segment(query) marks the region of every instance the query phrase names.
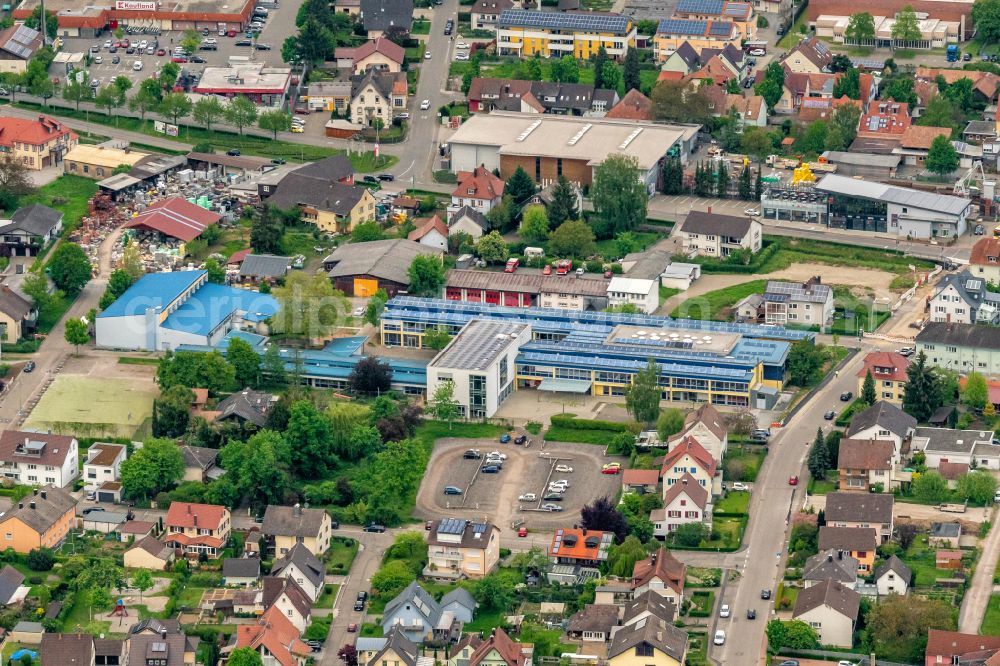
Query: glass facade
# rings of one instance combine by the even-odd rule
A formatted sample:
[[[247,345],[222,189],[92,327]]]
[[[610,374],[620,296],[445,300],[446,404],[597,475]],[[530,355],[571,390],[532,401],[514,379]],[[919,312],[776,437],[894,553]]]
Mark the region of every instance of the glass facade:
[[[887,232],[887,203],[883,201],[832,193],[830,197],[829,210],[829,227],[863,231],[882,232]]]
[[[469,375],[469,393],[470,417],[475,418],[484,417],[486,412],[486,399],[487,391],[485,375]]]

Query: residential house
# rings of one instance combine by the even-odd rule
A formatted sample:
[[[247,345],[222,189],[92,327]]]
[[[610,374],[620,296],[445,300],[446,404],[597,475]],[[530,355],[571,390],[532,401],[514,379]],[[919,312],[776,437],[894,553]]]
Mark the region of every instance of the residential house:
[[[125,445],[97,442],[88,447],[83,473],[85,482],[88,487],[95,488],[108,481],[120,481],[120,468],[126,457],[127,451]]]
[[[23,574],[7,563],[0,572],[0,606],[7,607],[19,604],[25,599],[30,590],[30,587],[23,585],[25,578]]]
[[[900,136],[898,146],[893,148],[892,153],[901,157],[905,165],[916,166],[923,166],[934,139],[938,136],[944,136],[950,139],[951,128],[943,127],[921,126],[911,124]],[[936,84],[933,84],[937,92]]]
[[[721,19],[705,20],[667,18],[660,20],[653,40],[655,56],[658,62],[665,62],[671,54],[686,42],[697,52],[701,53],[706,49],[722,49],[729,45],[739,47],[742,37],[740,29],[734,22]]]
[[[392,72],[373,69],[363,74],[351,77],[352,88],[349,109],[349,118],[358,125],[371,126],[377,118],[382,121],[383,125],[388,126],[396,115],[405,111],[408,97],[407,75],[403,72]]]
[[[455,211],[467,205],[485,215],[502,200],[505,182],[484,167],[476,167],[472,172],[461,172],[457,174],[458,183],[452,194],[452,202],[451,206]]]
[[[220,449],[182,445],[181,450],[184,461],[184,473],[181,481],[191,481],[205,483],[212,479],[220,477],[223,471],[217,464]]]
[[[405,49],[383,36],[370,40],[357,47],[340,47],[336,49],[335,54],[338,68],[350,68],[354,75],[362,75],[371,70],[394,73],[402,71],[402,66],[405,59]]]
[[[9,117],[0,118],[0,154],[8,155],[14,160],[33,170],[40,170],[47,167],[58,165],[69,151],[76,147],[79,141],[78,135],[60,121],[40,114],[37,120]]]
[[[817,74],[791,72],[787,68],[781,96],[774,106],[774,112],[778,114],[792,114],[797,112],[806,100],[834,100],[833,92],[838,75],[821,73]],[[762,78],[762,70],[758,70],[757,74],[758,78]]]
[[[1000,322],[1000,294],[988,290],[986,283],[983,279],[972,275],[968,270],[959,273],[946,275],[939,281],[936,291],[930,301],[930,321],[965,324],[987,323],[994,324]]]
[[[25,554],[35,549],[45,547],[54,549],[60,545],[76,523],[75,509],[78,501],[63,489],[50,485],[35,489],[0,517],[0,532],[3,536],[1,545],[5,550],[9,548],[19,553]]]
[[[293,173],[283,179],[276,192],[267,198],[264,202],[283,210],[299,209],[304,220],[314,224],[323,232],[341,234],[350,232],[359,224],[375,220],[375,199],[368,188],[334,182],[301,177]]]
[[[513,641],[503,629],[499,627],[492,630],[490,636],[477,646],[469,658],[468,666],[531,666],[534,645],[529,643],[520,643]]]
[[[548,552],[550,559],[559,564],[594,566],[607,559],[609,550],[614,541],[614,533],[575,527],[573,528],[558,528],[553,536],[552,542]]]
[[[432,218],[418,228],[408,234],[407,239],[428,246],[447,251],[449,230],[447,225],[443,222],[439,216],[435,215]]]
[[[51,484],[61,488],[71,485],[79,475],[78,460],[78,441],[72,436],[10,430],[6,430],[0,436],[0,470],[3,476],[23,485],[40,485]]]
[[[928,533],[928,542],[930,546],[957,549],[959,548],[961,535],[961,524],[958,522],[938,522],[936,521],[931,523]]]
[[[891,555],[885,562],[876,569],[874,577],[879,596],[886,596],[892,594],[906,595],[908,591],[913,575],[911,570],[897,555]]]
[[[137,662],[143,666],[194,666],[197,639],[191,640],[177,628],[171,626],[171,630],[164,629],[162,623],[160,632],[155,633],[147,629],[138,631],[136,625],[130,629],[127,651],[129,664],[133,664]]]
[[[609,582],[603,585],[598,585],[595,589],[594,603],[601,604],[611,604],[619,606],[623,606],[629,602],[633,598],[631,584],[619,582]]]
[[[308,594],[290,577],[267,576],[263,578],[261,592],[259,596],[259,604],[264,610],[275,606],[293,624],[300,633],[304,632],[310,623],[312,601]]]
[[[500,544],[499,528],[488,522],[476,522],[455,518],[448,518],[432,522],[427,532],[428,548],[428,563],[424,570],[424,576],[452,580],[460,578],[479,579],[490,573],[498,565]]]
[[[25,74],[29,63],[37,52],[45,45],[41,32],[19,22],[0,31],[0,73],[19,74]]]
[[[793,73],[808,74],[829,73],[829,66],[832,62],[833,54],[824,42],[815,37],[801,41],[780,60],[781,64]]]
[[[636,623],[653,616],[668,621],[673,621],[677,612],[677,607],[671,600],[655,591],[647,589],[646,591],[624,604],[621,616],[621,624],[624,626]]]
[[[215,418],[216,423],[232,419],[239,422],[244,426],[251,425],[257,428],[262,428],[266,425],[268,412],[278,400],[278,396],[265,392],[247,388],[243,390],[228,396],[217,404],[216,409],[219,414]]]
[[[39,652],[44,651],[44,664],[64,664],[68,666],[89,666],[126,664],[128,660],[127,646],[124,640],[99,638],[89,634],[77,633],[46,633],[41,637]]]
[[[0,341],[15,342],[27,336],[29,332],[34,330],[37,318],[37,312],[32,303],[20,295],[5,284],[0,284]]]
[[[689,436],[694,438],[717,461],[723,458],[728,446],[728,432],[722,416],[715,406],[706,402],[693,411],[686,414],[683,429],[668,439],[668,450],[671,450]]]
[[[619,607],[614,605],[586,604],[582,609],[569,618],[566,633],[572,639],[588,643],[604,643],[610,640],[613,630],[618,624]]]
[[[300,632],[287,617],[283,615],[277,607],[271,607],[253,624],[241,624],[237,626],[234,648],[249,648],[259,653],[263,666],[303,666],[313,655],[311,649],[300,637]]]
[[[768,118],[767,107],[762,96],[756,95],[745,95],[726,93],[724,88],[712,86],[705,91],[710,100],[711,116],[722,118],[733,114],[741,127],[766,127]],[[754,224],[760,224],[754,220]]]
[[[893,442],[894,450],[894,457],[899,458],[904,450],[908,450],[910,441],[917,427],[917,422],[915,418],[906,413],[897,405],[884,400],[880,400],[854,416],[844,436],[858,440],[888,440]]]
[[[421,656],[420,647],[412,642],[404,633],[400,627],[396,625],[386,635],[381,646],[369,659],[364,662],[359,661],[359,666],[363,663],[367,666],[416,666]]]
[[[897,140],[902,136],[911,125],[910,109],[907,103],[890,100],[874,102],[868,105],[867,113],[863,114],[859,122],[857,136],[863,138],[889,138]]]
[[[803,587],[808,588],[831,579],[855,590],[858,581],[859,564],[857,559],[843,550],[831,548],[827,550],[823,550],[807,559],[802,569]]]
[[[216,505],[181,502],[172,502],[169,508],[164,523],[165,532],[164,539],[168,546],[181,549],[187,554],[196,556],[202,553],[215,558],[228,543],[232,525],[230,512],[228,508]]]
[[[458,233],[467,233],[474,241],[479,239],[483,234],[489,231],[490,227],[489,222],[483,213],[476,209],[467,205],[463,205],[462,207],[448,214],[449,218],[448,226],[449,236]]]
[[[163,571],[172,566],[175,558],[175,550],[152,536],[146,536],[136,542],[125,551],[124,558],[124,565],[126,569],[148,569],[154,571]]]
[[[853,635],[857,620],[860,604],[860,595],[852,589],[836,581],[828,580],[817,585],[801,590],[798,595],[792,614],[792,618],[806,623],[818,633],[820,644],[848,648],[853,647]]]
[[[967,272],[994,285],[1000,285],[1000,238],[984,237],[976,242],[972,248],[969,265]]]
[[[919,427],[915,429],[911,444],[912,452],[921,451],[925,454],[927,468],[939,469],[943,463],[962,464],[969,468],[976,467],[991,470],[1000,470],[1000,447],[993,444],[994,435],[991,431],[959,430],[944,428]]]
[[[876,400],[881,400],[897,405],[902,405],[905,384],[908,380],[907,369],[910,364],[909,359],[895,352],[878,351],[869,353],[865,356],[863,366],[857,373],[858,381],[857,396],[862,394],[866,378],[870,372],[875,384],[875,390]]]
[[[291,268],[292,258],[283,256],[268,254],[247,254],[239,265],[238,280],[245,285],[255,286],[265,283],[272,285],[285,277]]]
[[[869,528],[843,527],[834,527],[827,525],[819,528],[818,543],[818,551],[823,552],[831,551],[849,553],[857,562],[858,576],[866,576],[870,574],[874,566],[878,542],[876,530]]]
[[[624,492],[633,492],[641,494],[652,493],[656,492],[659,481],[660,474],[659,470],[651,470],[625,469],[622,474],[622,484]]]
[[[636,25],[630,16],[610,12],[591,15],[587,12],[554,12],[504,9],[496,20],[496,42],[497,54],[503,56],[512,55],[527,59],[537,54],[547,58],[553,54],[574,56],[577,60],[587,60],[603,48],[609,57],[619,61],[623,60],[628,50],[636,46]]]
[[[963,373],[967,373],[975,370],[989,377],[1000,375],[1000,327],[940,322],[928,322],[916,337],[917,353],[924,352],[930,365]]]
[[[446,644],[457,640],[461,633],[463,624],[471,622],[477,605],[465,588],[457,588],[448,593],[438,602],[419,585],[414,581],[387,604],[383,612],[382,623],[383,632],[388,633],[394,626],[398,626],[408,639],[416,643]]]
[[[485,78],[477,77],[472,80],[467,96],[472,113],[502,110],[526,113],[535,113],[579,116],[602,117],[619,101],[617,92],[610,89],[597,89],[592,84],[560,82],[526,81],[513,79]]]
[[[993,120],[971,120],[967,125],[963,131],[962,137],[964,141],[975,144],[979,144],[995,142],[997,138],[997,133],[996,122]]]
[[[757,20],[753,7],[750,3],[731,0],[680,0],[673,9],[673,18],[680,19],[711,21],[725,20],[732,22],[739,30],[742,37],[746,40],[754,40],[756,36]]]
[[[899,461],[895,456],[893,442],[886,440],[862,440],[842,438],[839,445],[838,464],[839,477],[838,488],[842,491],[850,491],[891,493],[898,482],[895,478],[895,468]]]
[[[488,30],[492,31],[496,29],[497,21],[502,11],[515,8],[515,4],[514,0],[477,0],[470,10],[470,24],[472,29],[477,30]]]
[[[630,89],[622,99],[609,110],[605,116],[607,118],[626,120],[638,120],[649,121],[653,120],[652,115],[652,104],[651,100],[636,89]]]
[[[362,26],[370,39],[376,39],[380,37],[387,31],[395,29],[408,34],[412,28],[414,5],[413,0],[360,0],[360,14]]]
[[[874,528],[878,533],[881,544],[891,537],[893,529],[893,507],[894,499],[891,494],[868,494],[837,492],[828,494],[825,509],[826,525],[836,527],[849,527]]]
[[[810,279],[803,283],[797,283],[769,280],[763,297],[764,323],[780,325],[793,324],[825,326],[832,322],[834,309],[833,290],[827,285],[822,285],[818,276]]]
[[[973,664],[978,659],[991,656],[1000,651],[1000,637],[935,629],[928,629],[924,666],[934,666],[958,664]]]
[[[672,72],[679,73],[681,77],[686,76],[696,71],[700,68],[700,59],[699,52],[688,42],[684,41],[671,53],[663,60],[661,67],[661,72]]]
[[[650,519],[654,527],[654,537],[665,538],[680,526],[689,523],[707,523],[711,518],[712,505],[710,492],[699,484],[697,480],[687,472],[681,478],[664,492],[663,508],[651,510]]]
[[[63,213],[42,204],[34,203],[16,210],[9,221],[0,226],[0,251],[11,256],[34,256],[59,236],[62,230]]]
[[[326,571],[325,565],[303,543],[296,543],[289,551],[274,561],[271,570],[271,577],[284,577],[293,579],[314,603],[323,594]]]
[[[719,258],[728,257],[733,251],[742,250],[756,253],[761,249],[762,239],[762,225],[757,221],[749,217],[739,217],[692,210],[680,227],[680,236],[684,253],[690,256],[706,256]]]
[[[253,557],[245,557],[243,558],[227,558],[223,560],[222,571],[224,584],[227,586],[250,587],[257,584],[260,577],[260,559]]]
[[[644,621],[637,621],[620,628],[615,632],[607,653],[607,663],[611,666],[636,666],[640,665],[659,666],[681,666],[685,661],[688,639],[687,633],[676,627],[671,621],[652,615]]]
[[[618,276],[613,276],[609,282],[606,290],[609,307],[634,306],[640,312],[647,314],[653,314],[659,308],[659,284],[657,280]]]
[[[304,508],[297,503],[292,507],[269,504],[265,512],[262,524],[262,533],[273,542],[273,550],[276,556],[286,555],[296,544],[303,544],[314,554],[321,555],[329,549],[333,530],[331,517],[324,509]]]
[[[697,71],[683,78],[681,82],[687,86],[695,88],[710,85],[725,89],[729,81],[739,82],[739,72],[735,72],[718,54],[706,58],[706,53],[711,49],[703,49],[701,55],[704,65]]]
[[[672,447],[664,458],[660,470],[660,475],[663,485],[663,496],[686,475],[692,476],[695,481],[714,496],[721,494],[721,486],[722,476],[717,461],[700,443],[695,437],[689,435],[684,437],[676,446]]]
[[[652,591],[670,601],[675,609],[680,608],[684,598],[684,593],[686,566],[678,560],[665,548],[661,546],[658,550],[647,558],[634,564],[631,582],[634,596],[638,598],[648,591]]]

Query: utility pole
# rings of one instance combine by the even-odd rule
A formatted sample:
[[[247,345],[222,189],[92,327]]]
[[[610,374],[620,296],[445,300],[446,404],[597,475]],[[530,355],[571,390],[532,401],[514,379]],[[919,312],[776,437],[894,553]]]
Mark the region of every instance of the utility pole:
[[[44,0],[40,0],[40,27],[41,33],[43,40],[43,46],[47,43],[46,24],[46,18]]]

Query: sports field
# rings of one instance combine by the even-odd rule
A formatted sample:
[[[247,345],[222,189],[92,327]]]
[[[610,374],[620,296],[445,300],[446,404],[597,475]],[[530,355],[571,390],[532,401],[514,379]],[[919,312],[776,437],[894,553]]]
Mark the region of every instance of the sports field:
[[[26,421],[24,428],[87,436],[113,435],[130,437],[151,417],[153,400],[159,394],[155,385],[120,379],[107,378],[103,379],[76,375],[59,375],[47,390]]]

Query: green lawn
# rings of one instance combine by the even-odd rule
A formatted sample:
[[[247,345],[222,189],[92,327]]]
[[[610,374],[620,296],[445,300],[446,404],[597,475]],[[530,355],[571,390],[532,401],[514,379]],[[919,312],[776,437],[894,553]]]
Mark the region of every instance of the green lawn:
[[[545,433],[545,440],[557,442],[571,442],[606,446],[617,433],[603,430],[593,430],[563,426],[559,425],[552,425]]]
[[[89,595],[84,591],[76,593],[75,597],[72,601],[73,605],[63,623],[62,631],[68,633],[87,633],[96,635],[109,633],[111,624],[107,621],[95,621],[91,619],[91,607],[89,601]]]
[[[73,303],[73,300],[65,296],[58,296],[52,299],[51,304],[40,311],[37,322],[37,332],[43,334],[48,334],[60,320]]]
[[[431,27],[431,21],[424,19],[415,19],[412,23],[411,34],[416,35],[429,35]]]
[[[416,430],[414,436],[433,445],[434,440],[447,437],[460,438],[492,438],[509,431],[509,429],[486,423],[471,423],[453,422],[450,427],[447,422],[431,420],[425,420]]]
[[[755,481],[760,468],[763,464],[766,453],[761,446],[754,449],[730,446],[724,458],[725,478],[730,481]]]
[[[914,586],[933,586],[937,578],[951,577],[955,572],[936,569],[935,556],[936,549],[928,546],[928,538],[926,534],[921,534],[916,537],[908,550],[899,556],[914,573]]]
[[[709,548],[736,548],[740,545],[745,524],[744,520],[738,518],[720,517],[713,517],[712,526],[713,535],[717,534],[719,538],[710,540],[706,545]]]
[[[710,568],[688,567],[686,570],[686,579],[685,584],[689,587],[718,587],[721,581],[722,570],[718,568]]]
[[[697,319],[724,321],[730,318],[730,308],[744,298],[752,294],[765,292],[767,280],[753,280],[747,282],[707,293],[684,301],[671,312],[670,316]]]
[[[118,364],[131,365],[145,365],[158,366],[160,362],[160,359],[151,357],[147,358],[139,357],[129,357],[123,356],[118,359]]]
[[[783,583],[780,583],[775,598],[775,609],[790,609],[794,607],[799,592],[799,588],[787,586]]]
[[[681,293],[680,289],[664,287],[662,284],[659,287],[659,297],[661,305],[674,296],[679,293]]]
[[[465,625],[466,630],[472,632],[478,632],[482,631],[487,633],[491,630],[504,624],[504,612],[495,610],[487,611],[480,609],[476,611],[473,621]]]
[[[177,138],[154,132],[152,117],[144,120],[122,117],[113,119],[97,111],[84,112],[71,109],[46,110],[55,117],[72,118],[110,125],[108,131],[114,130],[116,121],[120,129],[142,133],[159,138],[194,144],[210,143],[217,153],[236,148],[246,155],[252,155],[270,158],[281,158],[294,161],[314,161],[338,154],[345,154],[345,150],[333,149],[325,146],[304,144],[275,140],[269,137],[242,135],[216,130],[208,130],[198,127],[181,127]],[[376,163],[372,151],[359,155],[352,152],[350,159],[356,171],[365,173],[387,168],[396,162],[398,158],[383,153]],[[34,111],[41,110],[38,105],[18,101],[15,106]]]
[[[326,584],[324,587],[324,591],[314,604],[315,607],[328,609],[332,607],[340,585],[332,584]]]
[[[687,614],[692,617],[707,617],[711,616],[714,606],[715,593],[711,590],[696,590],[690,593],[690,599],[692,604]]]
[[[99,378],[79,375],[58,375],[32,411],[26,426],[44,431],[81,433],[86,426],[92,435],[116,434],[120,436],[132,436],[136,430],[152,413],[153,401],[159,390],[151,384],[142,385],[122,379]]]
[[[730,491],[720,500],[714,506],[714,511],[724,513],[739,513],[746,514],[747,512],[750,499],[750,493],[746,491]]]
[[[826,478],[822,480],[810,478],[808,489],[809,493],[813,495],[824,495],[836,491],[838,483],[838,473],[835,469],[827,472]]]
[[[995,636],[1000,635],[1000,595],[994,594],[990,597],[980,629],[979,634]]]
[[[831,331],[840,335],[856,335],[860,329],[867,331],[874,331],[891,316],[890,303],[876,303],[867,298],[859,298],[852,294],[849,286],[834,286],[834,295],[836,310],[834,316],[834,323]]]
[[[796,46],[806,36],[802,29],[805,25],[807,18],[807,12],[803,11],[793,25],[783,37],[777,43],[778,48],[784,50],[790,50]]]
[[[342,537],[334,537],[327,555],[327,568],[330,573],[344,574],[348,573],[356,556],[359,546],[358,541]]]
[[[23,207],[35,203],[40,203],[58,210],[64,214],[63,224],[64,230],[71,230],[76,228],[88,210],[88,201],[97,191],[97,182],[89,178],[72,175],[62,175],[51,182],[41,187],[35,193],[19,199],[19,206]]]
[[[597,253],[604,257],[605,261],[610,261],[614,259],[620,258],[622,254],[618,246],[618,241],[614,238],[601,240],[596,243]],[[631,233],[636,242],[632,250],[634,252],[641,252],[660,239],[663,235],[652,232],[635,231]]]

